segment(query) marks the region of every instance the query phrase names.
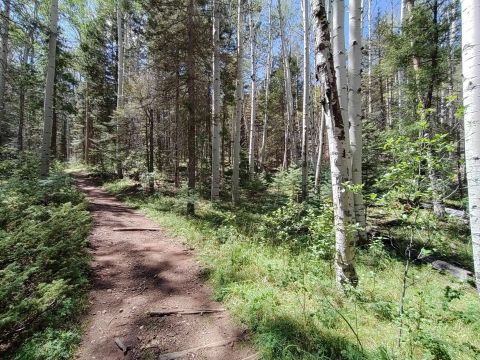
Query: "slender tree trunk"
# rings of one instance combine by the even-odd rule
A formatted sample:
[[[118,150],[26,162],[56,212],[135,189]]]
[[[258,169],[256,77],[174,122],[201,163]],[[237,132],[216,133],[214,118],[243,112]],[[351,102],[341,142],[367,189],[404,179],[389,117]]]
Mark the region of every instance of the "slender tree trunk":
[[[58,31],[57,27],[58,21],[58,0],[52,0],[51,4],[50,13],[49,38],[48,57],[47,73],[44,100],[44,114],[43,118],[44,122],[43,136],[41,152],[41,158],[40,173],[42,177],[47,177],[49,173],[50,163],[50,154],[52,132],[53,114],[53,103],[56,67],[56,50]]]
[[[148,164],[149,180],[149,189],[150,193],[154,193],[154,179],[153,175],[154,171],[154,113],[153,109],[150,109],[150,112],[148,120],[149,120],[149,155],[148,160],[149,160]]]
[[[351,182],[352,178],[352,155],[350,147],[350,136],[349,132],[350,127],[348,111],[347,63],[346,62],[345,36],[344,31],[344,9],[345,7],[344,0],[336,0],[333,2],[332,15],[332,42],[333,60],[335,68],[335,73],[337,90],[339,97],[339,103],[342,115],[342,119],[344,123],[345,137],[346,145],[344,149],[347,161],[345,162],[347,182]],[[346,198],[348,202],[346,205],[349,209],[349,212],[353,214],[354,210],[353,195]]]
[[[218,200],[220,189],[220,110],[220,62],[219,56],[220,38],[219,34],[220,28],[220,15],[218,7],[218,0],[213,0],[213,82],[212,105],[212,168],[211,191],[211,200],[213,201]]]
[[[331,52],[330,33],[323,0],[315,0],[314,14],[316,21],[315,31],[316,77],[324,88],[324,94],[322,103],[325,113],[329,144],[332,186],[334,208],[336,243],[336,252],[335,263],[337,284],[340,288],[347,284],[357,285],[358,280],[355,268],[355,248],[354,239],[351,228],[351,220],[352,214],[348,205],[353,193],[343,185],[349,180],[346,166],[348,161],[345,150],[349,145],[346,139],[346,133],[337,88],[333,57]]]
[[[244,0],[238,0],[237,23],[237,53],[236,96],[235,94],[236,106],[235,119],[233,129],[233,163],[232,186],[232,202],[237,205],[240,199],[239,188],[240,149],[240,143],[241,127],[243,104],[243,8]]]
[[[350,16],[349,23],[349,40],[350,44],[348,56],[348,81],[349,85],[348,100],[348,111],[350,127],[350,145],[352,153],[352,184],[359,186],[362,184],[362,102],[361,94],[362,48],[362,15],[361,0],[350,0],[349,5],[349,12]],[[360,228],[358,232],[359,239],[363,240],[366,239],[366,228],[365,209],[362,191],[359,190],[354,193],[354,210],[356,223],[358,223]]]
[[[372,0],[368,0],[368,115],[371,116],[373,110],[372,107]]]
[[[256,28],[255,24],[253,20],[253,12],[252,3],[250,0],[249,28],[250,33],[251,67],[251,113],[250,118],[249,141],[249,150],[248,154],[249,164],[249,173],[250,179],[253,179],[255,171],[255,125],[256,121],[257,99],[257,93],[256,86],[257,88],[256,69]]]
[[[260,168],[262,172],[264,171],[266,147],[268,126],[269,108],[270,75],[272,63],[272,0],[270,0],[269,4],[268,27],[268,53],[266,70],[265,89],[265,111],[263,129],[262,136],[262,140],[260,152],[259,161]]]
[[[24,83],[26,79],[22,79],[19,90],[19,120],[17,134],[17,148],[19,152],[23,151],[24,147],[24,139],[23,139],[25,123],[25,113],[26,97],[26,93],[27,89]],[[22,70],[26,72],[28,62],[30,45],[29,43],[25,48],[22,58]],[[26,74],[22,75],[26,77]]]
[[[1,20],[0,29],[1,33],[0,35],[2,44],[0,50],[0,146],[4,145],[6,141],[7,129],[8,127],[6,121],[6,109],[5,105],[6,97],[6,75],[8,71],[8,51],[9,33],[10,11],[10,0],[4,0],[4,8],[2,12],[0,12],[1,17],[0,22]]]
[[[480,294],[480,123],[479,119],[480,113],[480,33],[477,26],[480,22],[480,3],[476,0],[462,0],[462,56],[463,78],[463,102],[465,109],[464,117],[465,129],[465,152],[468,186],[470,223],[473,251],[476,285]]]
[[[291,73],[289,58],[289,54],[287,50],[287,42],[285,34],[284,21],[282,13],[282,1],[278,0],[278,8],[280,25],[281,50],[285,82],[286,105],[287,119],[285,130],[286,141],[287,143],[286,152],[288,155],[288,146],[289,142],[288,139],[290,135],[293,135],[291,143],[293,143],[292,148],[297,146],[297,142],[295,140],[295,135],[293,129],[295,114],[293,102]],[[297,155],[296,150],[292,150],[292,161],[296,163],[297,161]],[[285,168],[288,162],[284,161]]]
[[[325,125],[325,114],[323,110],[324,109],[321,109],[320,114],[320,128],[318,138],[319,143],[318,144],[318,151],[316,163],[315,180],[315,193],[320,196],[321,178],[321,168],[323,156],[324,139]]]
[[[51,142],[50,147],[51,145],[51,157],[54,159],[58,158],[57,157],[57,142],[58,122],[58,113],[56,109],[56,91],[54,87],[53,111],[52,124],[52,129]]]
[[[196,41],[195,38],[195,24],[194,20],[195,12],[195,0],[189,0],[187,12],[187,33],[188,45],[186,57],[187,73],[187,90],[188,94],[187,109],[189,118],[187,128],[187,139],[188,161],[187,169],[188,175],[189,200],[187,204],[187,214],[193,215],[195,210],[194,206],[193,197],[196,186],[196,115],[195,70],[195,64],[194,53]]]
[[[117,53],[118,58],[117,67],[117,101],[116,108],[117,112],[116,117],[116,131],[115,148],[116,168],[118,178],[123,178],[123,168],[120,150],[120,118],[123,117],[123,111],[124,101],[123,97],[124,73],[124,46],[123,23],[122,0],[117,0],[117,48],[118,46]]]
[[[92,124],[90,114],[89,104],[88,91],[88,81],[86,81],[85,94],[85,123],[84,128],[85,126],[84,147],[84,159],[86,164],[90,164],[91,162],[90,154],[92,134]]]
[[[303,71],[304,75],[303,94],[302,135],[301,161],[302,175],[302,185],[301,183],[302,200],[306,200],[308,195],[308,166],[307,157],[308,151],[307,144],[308,140],[307,131],[307,126],[309,121],[310,107],[310,56],[309,45],[310,41],[309,30],[309,0],[302,0],[303,15],[304,47],[304,61]]]
[[[179,159],[180,155],[178,149],[178,130],[180,118],[180,75],[177,67],[175,79],[176,83],[175,90],[175,116],[174,139],[174,180],[175,188],[179,188],[180,186],[179,163]]]
[[[60,153],[62,161],[64,162],[68,161],[68,116],[64,116],[63,120],[61,137],[60,146]]]

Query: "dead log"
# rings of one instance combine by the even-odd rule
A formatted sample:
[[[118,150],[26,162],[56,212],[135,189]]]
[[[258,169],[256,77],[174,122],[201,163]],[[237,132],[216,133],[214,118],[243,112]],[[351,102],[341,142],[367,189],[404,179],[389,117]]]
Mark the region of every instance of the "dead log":
[[[444,272],[448,272],[448,273],[462,281],[467,281],[471,279],[473,275],[472,272],[467,270],[451,264],[445,261],[439,260],[435,260],[437,261],[432,262],[432,267],[437,270]]]
[[[199,315],[207,314],[223,312],[226,310],[224,309],[190,309],[186,310],[182,309],[173,309],[169,310],[165,310],[155,311],[148,312],[148,315],[152,317],[160,317],[172,315],[188,315],[201,314]]]
[[[228,339],[208,344],[197,347],[184,350],[176,352],[174,352],[163,354],[159,356],[158,360],[172,360],[181,358],[186,356],[191,353],[193,353],[200,350],[204,350],[228,345],[239,339],[236,337]]]
[[[126,227],[124,228],[114,228],[113,231],[123,232],[132,231],[160,231],[160,229],[156,228],[140,228]]]

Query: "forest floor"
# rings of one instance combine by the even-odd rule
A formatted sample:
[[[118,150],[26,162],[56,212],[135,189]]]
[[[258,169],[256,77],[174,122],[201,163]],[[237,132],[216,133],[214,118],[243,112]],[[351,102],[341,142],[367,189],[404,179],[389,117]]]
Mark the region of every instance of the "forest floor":
[[[77,355],[77,359],[158,359],[175,359],[255,359],[254,352],[248,342],[245,329],[236,323],[222,310],[222,304],[212,300],[212,293],[202,276],[202,266],[193,258],[192,249],[166,233],[140,212],[132,209],[100,189],[89,177],[78,175],[77,180],[79,188],[86,194],[95,225],[89,239],[92,258],[92,286],[89,296],[89,309],[84,318],[85,330]],[[150,316],[149,312],[155,311],[180,312],[202,310],[194,314],[176,314],[159,317]],[[164,357],[160,355],[192,349],[183,354],[173,354]],[[210,314],[201,312],[210,309],[221,310]],[[208,345],[208,348],[196,349]],[[150,231],[140,229],[156,229]],[[125,353],[120,349],[124,347]]]

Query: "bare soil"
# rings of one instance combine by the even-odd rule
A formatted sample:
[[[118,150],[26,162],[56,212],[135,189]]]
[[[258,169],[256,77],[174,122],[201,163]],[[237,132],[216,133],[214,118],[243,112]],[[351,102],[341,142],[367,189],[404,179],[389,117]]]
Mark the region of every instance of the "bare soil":
[[[90,204],[89,208],[93,216],[94,224],[89,240],[92,257],[92,286],[89,296],[89,307],[85,319],[85,331],[76,359],[158,359],[160,355],[222,342],[231,338],[238,339],[225,345],[190,352],[178,359],[220,359],[230,360],[253,359],[255,353],[248,341],[244,327],[234,322],[226,312],[206,314],[177,314],[161,317],[150,317],[148,311],[207,309],[220,309],[223,305],[212,300],[212,292],[201,276],[202,267],[195,259],[191,250],[178,239],[168,236],[164,230],[155,231],[137,231],[141,228],[159,229],[158,225],[95,186],[93,181],[84,176],[79,176],[77,180],[79,188],[85,193]],[[115,341],[129,348],[125,355]],[[136,231],[117,231],[121,228],[136,228]]]

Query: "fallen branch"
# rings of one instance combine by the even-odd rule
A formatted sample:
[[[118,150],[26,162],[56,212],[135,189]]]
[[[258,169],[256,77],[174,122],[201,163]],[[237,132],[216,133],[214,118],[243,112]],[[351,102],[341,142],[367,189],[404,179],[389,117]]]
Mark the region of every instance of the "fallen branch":
[[[170,310],[166,310],[154,311],[148,312],[148,315],[154,317],[160,317],[179,314],[180,315],[187,315],[202,314],[200,315],[207,314],[223,312],[226,310],[224,309],[191,309],[187,310],[177,309],[174,309]]]
[[[160,229],[156,228],[140,228],[127,227],[123,228],[114,228],[113,231],[117,231],[121,232],[128,231],[160,231]]]
[[[175,352],[163,354],[159,356],[158,360],[172,360],[180,358],[186,356],[191,353],[201,350],[209,349],[228,345],[232,343],[238,339],[237,337],[233,338],[232,338],[221,341],[208,344],[197,347]]]

